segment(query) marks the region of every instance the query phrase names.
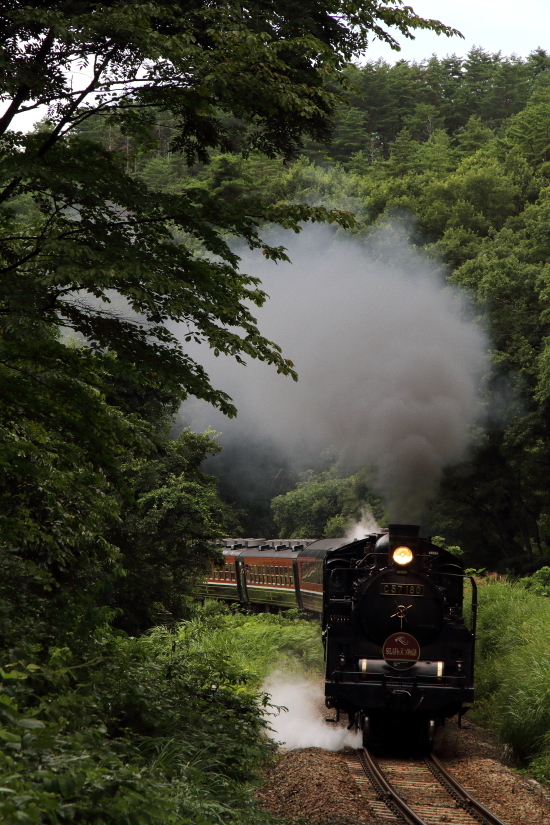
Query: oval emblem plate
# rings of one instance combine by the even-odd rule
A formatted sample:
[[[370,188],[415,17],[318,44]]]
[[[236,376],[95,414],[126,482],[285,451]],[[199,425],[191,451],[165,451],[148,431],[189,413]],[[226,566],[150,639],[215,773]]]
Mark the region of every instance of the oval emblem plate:
[[[417,640],[410,634],[403,631],[400,631],[389,636],[385,641],[383,647],[383,659],[390,664],[402,663],[409,666],[415,663],[420,658],[420,646]]]

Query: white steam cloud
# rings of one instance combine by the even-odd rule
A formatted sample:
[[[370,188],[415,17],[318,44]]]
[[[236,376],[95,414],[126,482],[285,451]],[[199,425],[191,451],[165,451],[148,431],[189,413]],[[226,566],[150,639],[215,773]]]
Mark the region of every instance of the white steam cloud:
[[[362,515],[360,520],[352,524],[347,530],[344,537],[350,541],[363,538],[370,533],[376,533],[380,532],[380,526],[378,525],[370,507],[367,504],[363,509]]]
[[[349,731],[344,727],[324,721],[324,697],[322,687],[303,678],[286,675],[280,672],[274,672],[262,686],[262,690],[270,694],[272,705],[285,708],[276,715],[267,716],[271,730],[269,734],[275,741],[279,742],[289,749],[316,747],[331,751],[341,750],[345,745],[355,748],[361,747],[361,733]]]
[[[459,290],[446,285],[440,268],[408,244],[396,226],[367,244],[337,235],[326,228],[309,228],[289,239],[289,232],[269,239],[287,246],[293,265],[268,262],[259,254],[243,256],[242,270],[259,277],[271,299],[256,313],[262,333],[282,346],[284,354],[296,364],[300,382],[277,375],[274,369],[253,361],[245,369],[226,357],[215,358],[199,345],[190,354],[204,364],[215,385],[231,394],[239,411],[237,421],[228,421],[205,404],[189,404],[185,412],[188,422],[195,428],[211,425],[222,432],[221,443],[262,436],[280,446],[296,463],[329,446],[346,455],[351,471],[367,465],[373,469],[373,484],[388,506],[390,521],[418,523],[426,502],[435,495],[444,468],[462,460],[471,442],[472,425],[480,420],[480,386],[488,368],[488,340],[471,319],[467,300]]]

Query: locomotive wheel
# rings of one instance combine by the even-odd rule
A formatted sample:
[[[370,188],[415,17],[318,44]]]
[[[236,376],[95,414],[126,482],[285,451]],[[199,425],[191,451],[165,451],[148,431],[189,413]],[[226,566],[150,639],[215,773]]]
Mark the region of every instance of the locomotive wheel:
[[[368,716],[362,716],[361,722],[362,740],[363,747],[367,747],[370,743],[371,737],[371,729],[370,720]]]

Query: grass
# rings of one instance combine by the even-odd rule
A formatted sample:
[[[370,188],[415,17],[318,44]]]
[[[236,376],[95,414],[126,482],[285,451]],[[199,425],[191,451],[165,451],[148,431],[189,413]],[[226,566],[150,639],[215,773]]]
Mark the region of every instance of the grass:
[[[230,665],[246,675],[248,683],[258,689],[269,673],[275,670],[282,670],[306,675],[311,671],[322,672],[323,664],[323,653],[319,623],[300,619],[297,611],[288,611],[283,614],[270,614],[266,613],[251,615],[230,611],[214,603],[207,604],[205,609],[209,615],[209,632],[205,635],[203,631],[204,613],[200,613],[196,619],[182,626],[178,636],[193,650],[201,651],[207,657],[223,657]]]
[[[550,599],[532,594],[521,585],[503,581],[482,582],[479,591],[479,612],[476,660],[476,717],[490,727],[510,750],[519,764],[529,764],[530,771],[546,782],[550,781]]]

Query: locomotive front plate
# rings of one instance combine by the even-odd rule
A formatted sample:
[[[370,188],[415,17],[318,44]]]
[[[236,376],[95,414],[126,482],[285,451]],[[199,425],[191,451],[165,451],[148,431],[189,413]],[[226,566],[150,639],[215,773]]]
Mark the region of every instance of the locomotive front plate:
[[[396,582],[383,582],[380,586],[380,594],[385,595],[396,595],[419,596],[424,596],[424,585]]]
[[[401,631],[401,632],[390,635],[385,641],[383,645],[383,657],[388,664],[399,667],[410,667],[420,658],[420,646],[416,638],[410,634]]]

